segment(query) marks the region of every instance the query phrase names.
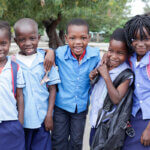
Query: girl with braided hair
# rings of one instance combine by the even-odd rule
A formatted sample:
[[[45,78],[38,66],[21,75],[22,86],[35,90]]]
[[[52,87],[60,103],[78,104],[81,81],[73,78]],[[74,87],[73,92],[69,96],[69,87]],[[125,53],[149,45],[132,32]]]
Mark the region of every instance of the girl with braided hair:
[[[127,44],[128,46],[133,52],[132,56],[131,56],[129,61],[132,69],[135,74],[135,87],[133,97],[133,102],[131,120],[131,125],[135,131],[135,135],[136,136],[132,137],[127,136],[125,142],[123,149],[124,150],[150,150],[150,50],[150,16],[146,15],[137,15],[129,20],[125,25],[125,32],[127,40]]]

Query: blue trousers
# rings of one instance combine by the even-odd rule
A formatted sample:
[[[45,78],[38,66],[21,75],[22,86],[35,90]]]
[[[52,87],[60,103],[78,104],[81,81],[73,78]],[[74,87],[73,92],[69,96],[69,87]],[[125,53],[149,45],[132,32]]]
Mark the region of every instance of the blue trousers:
[[[91,147],[92,143],[96,130],[96,128],[91,128],[90,135],[89,143]]]
[[[40,128],[36,129],[28,129],[26,128],[24,129],[25,133],[25,142],[26,150],[52,150],[51,145],[51,137],[50,132],[45,130],[45,128],[44,123],[43,123]]]
[[[55,150],[82,150],[83,135],[84,131],[86,117],[87,111],[86,111],[79,113],[71,113],[64,110],[55,106],[54,111],[54,128],[52,132],[52,149]]]
[[[25,141],[23,128],[19,121],[17,120],[13,121],[4,121],[1,123],[0,124],[0,150],[25,150]]]
[[[132,137],[127,136],[124,144],[123,150],[150,150],[150,146],[145,146],[141,144],[140,139],[142,135],[143,132],[147,126],[150,120],[149,119],[147,120],[143,120],[142,118],[142,114],[141,109],[136,115],[136,117],[131,116],[131,124],[135,131],[135,135],[136,136]]]

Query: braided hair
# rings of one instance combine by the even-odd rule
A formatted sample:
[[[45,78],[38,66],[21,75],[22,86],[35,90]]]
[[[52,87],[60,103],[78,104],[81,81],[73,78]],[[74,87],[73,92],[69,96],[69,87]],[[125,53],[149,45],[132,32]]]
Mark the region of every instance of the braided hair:
[[[134,38],[135,40],[138,32],[139,31],[140,33],[140,40],[143,40],[144,38],[148,38],[147,37],[143,29],[144,27],[149,35],[150,35],[150,16],[146,15],[136,15],[127,22],[126,23],[124,27],[125,31],[125,35],[127,40],[127,45],[132,51],[133,52],[134,50],[132,46],[132,41]]]

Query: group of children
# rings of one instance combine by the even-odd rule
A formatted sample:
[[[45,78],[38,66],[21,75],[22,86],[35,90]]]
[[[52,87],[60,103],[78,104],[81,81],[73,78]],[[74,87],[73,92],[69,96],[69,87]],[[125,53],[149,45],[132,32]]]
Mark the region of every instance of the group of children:
[[[45,58],[48,65],[54,61],[54,52],[50,50],[37,49],[40,37],[38,33],[38,24],[32,19],[28,18],[24,18],[17,21],[14,26],[15,35],[14,39],[20,49],[20,53],[16,54],[15,59],[7,56],[8,54],[11,41],[11,30],[9,24],[4,21],[0,21],[0,109],[0,147],[4,150],[64,150],[81,150],[84,130],[89,101],[90,80],[93,80],[98,74],[100,75],[97,82],[92,89],[91,98],[91,102],[92,106],[90,116],[91,127],[90,142],[91,145],[97,129],[97,125],[98,112],[103,107],[105,98],[108,94],[111,101],[114,105],[111,111],[115,112],[118,105],[125,96],[130,86],[134,83],[134,88],[132,112],[130,123],[135,132],[135,137],[128,137],[127,135],[123,146],[123,150],[146,149],[150,149],[150,112],[149,107],[150,103],[148,100],[150,96],[150,88],[148,84],[150,80],[150,17],[145,15],[138,15],[129,20],[125,25],[124,29],[116,29],[111,36],[108,51],[101,60],[99,49],[88,46],[90,40],[89,27],[85,20],[79,19],[73,19],[68,23],[65,37],[68,44],[55,50],[55,63],[58,69],[53,65],[49,72],[45,66]],[[135,75],[135,80],[133,73],[124,80],[116,87],[113,83],[117,76],[126,69],[132,69]],[[47,80],[41,84],[43,77],[47,74]]]

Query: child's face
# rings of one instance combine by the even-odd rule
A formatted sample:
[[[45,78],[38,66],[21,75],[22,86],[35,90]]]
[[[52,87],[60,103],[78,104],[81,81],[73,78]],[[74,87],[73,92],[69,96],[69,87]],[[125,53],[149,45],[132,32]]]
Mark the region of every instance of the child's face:
[[[127,50],[126,46],[124,42],[119,41],[112,39],[114,40],[111,40],[109,44],[108,55],[108,66],[112,69],[117,67],[125,61],[126,61],[127,57]]]
[[[136,37],[136,39],[133,39],[132,44],[133,47],[138,56],[143,57],[146,53],[146,52],[150,50],[150,36],[144,27],[143,30],[145,34],[146,37],[143,38],[143,40],[141,40],[140,30],[138,30]]]
[[[0,59],[1,61],[6,59],[7,54],[8,55],[10,44],[11,43],[9,37],[8,32],[4,29],[0,29]]]
[[[29,26],[21,26],[16,29],[16,38],[14,39],[17,44],[18,45],[20,49],[22,54],[25,55],[31,55],[37,52],[36,51],[36,50],[38,46],[38,44],[40,37],[37,32],[38,32],[35,26],[31,25],[27,25]]]
[[[69,46],[70,46],[71,51],[75,54],[78,59],[80,55],[82,55],[83,52],[86,48],[90,39],[90,35],[88,33],[88,28],[86,26],[82,25],[70,25],[68,28],[68,34],[66,36],[66,41],[67,41]]]

